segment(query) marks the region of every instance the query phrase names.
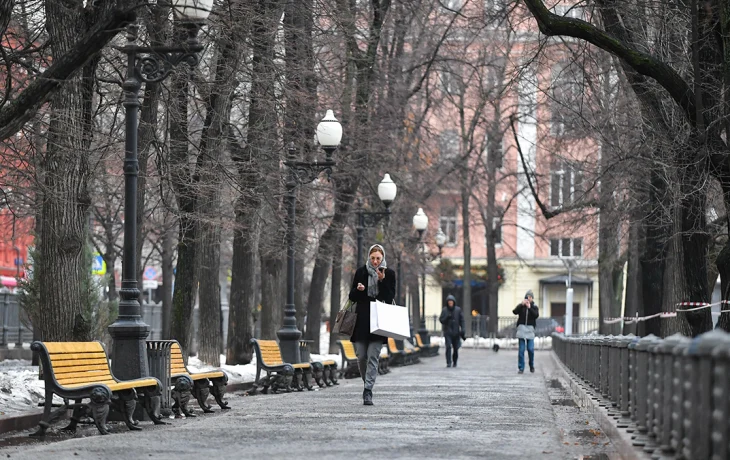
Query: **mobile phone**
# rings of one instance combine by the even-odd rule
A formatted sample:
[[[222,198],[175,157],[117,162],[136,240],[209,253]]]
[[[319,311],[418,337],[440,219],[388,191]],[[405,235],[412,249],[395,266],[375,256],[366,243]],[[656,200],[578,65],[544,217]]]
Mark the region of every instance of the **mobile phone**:
[[[380,267],[377,269],[381,272],[384,272],[385,268],[384,267]]]

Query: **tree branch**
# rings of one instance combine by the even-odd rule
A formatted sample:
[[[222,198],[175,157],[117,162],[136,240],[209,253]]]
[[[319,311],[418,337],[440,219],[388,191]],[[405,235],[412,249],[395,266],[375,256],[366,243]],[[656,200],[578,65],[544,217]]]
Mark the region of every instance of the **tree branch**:
[[[136,12],[129,10],[113,10],[91,29],[88,34],[81,38],[73,49],[63,56],[55,60],[51,66],[23,90],[16,99],[0,111],[0,140],[5,140],[17,132],[35,115],[42,105],[46,103],[55,90],[59,87],[91,58],[101,51],[106,44],[114,38],[121,29],[136,19]]]
[[[620,58],[638,73],[654,79],[668,92],[671,97],[683,110],[687,119],[692,125],[696,126],[696,112],[694,100],[694,94],[691,88],[673,68],[664,62],[650,55],[637,50],[629,46],[615,36],[604,31],[583,20],[563,17],[550,12],[541,0],[525,0],[525,4],[535,18],[542,33],[548,36],[567,36],[582,39]]]

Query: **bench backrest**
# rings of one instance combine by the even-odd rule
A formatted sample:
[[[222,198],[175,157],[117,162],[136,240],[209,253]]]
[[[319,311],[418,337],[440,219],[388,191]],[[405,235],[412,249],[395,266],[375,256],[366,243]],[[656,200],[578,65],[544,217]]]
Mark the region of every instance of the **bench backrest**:
[[[179,343],[175,341],[170,348],[170,375],[188,374],[185,364],[181,349]]]
[[[256,342],[259,348],[262,361],[266,366],[274,366],[284,364],[281,356],[281,352],[278,343],[274,340],[257,340]]]
[[[114,383],[115,381],[111,373],[105,350],[100,342],[41,342],[48,354],[51,369],[45,369],[46,374],[52,372],[59,385],[64,386],[97,383]]]
[[[417,333],[415,334],[417,345],[417,346],[423,348],[424,346],[422,340],[422,339],[419,333]]]
[[[395,339],[391,337],[389,337],[388,340],[388,346],[390,353],[398,353],[399,351],[396,344]]]
[[[353,343],[349,340],[340,340],[339,342],[342,348],[343,353],[346,360],[356,360],[357,358]]]

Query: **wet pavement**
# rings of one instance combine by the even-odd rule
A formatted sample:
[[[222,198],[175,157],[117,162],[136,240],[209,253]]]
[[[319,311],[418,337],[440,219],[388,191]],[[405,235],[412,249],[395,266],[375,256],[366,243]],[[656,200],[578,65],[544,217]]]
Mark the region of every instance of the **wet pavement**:
[[[83,426],[75,436],[54,434],[41,442],[29,439],[26,432],[0,437],[0,458],[27,459],[50,458],[130,459],[145,458],[180,459],[208,457],[223,458],[264,458],[290,456],[321,459],[434,458],[525,459],[619,459],[613,446],[590,414],[576,406],[548,351],[536,352],[536,373],[517,374],[515,350],[484,350],[462,349],[458,368],[446,368],[443,353],[434,358],[423,358],[421,364],[393,369],[390,374],[378,377],[374,391],[374,407],[362,406],[362,382],[356,379],[340,380],[340,385],[312,392],[249,396],[235,394],[230,397],[231,411],[193,418],[170,421],[170,425],[157,427],[142,421],[143,432],[128,432],[124,426],[114,425],[111,436],[100,436],[93,426]]]

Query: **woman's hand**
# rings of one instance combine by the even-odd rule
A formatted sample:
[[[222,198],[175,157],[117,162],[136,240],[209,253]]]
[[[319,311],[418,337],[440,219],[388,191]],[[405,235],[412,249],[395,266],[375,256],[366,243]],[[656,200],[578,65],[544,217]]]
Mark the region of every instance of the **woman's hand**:
[[[362,291],[364,291],[365,287],[362,283],[358,283],[357,288],[357,290]]]
[[[385,271],[384,269],[382,270],[377,270],[377,272],[378,280],[381,281],[385,278]]]

